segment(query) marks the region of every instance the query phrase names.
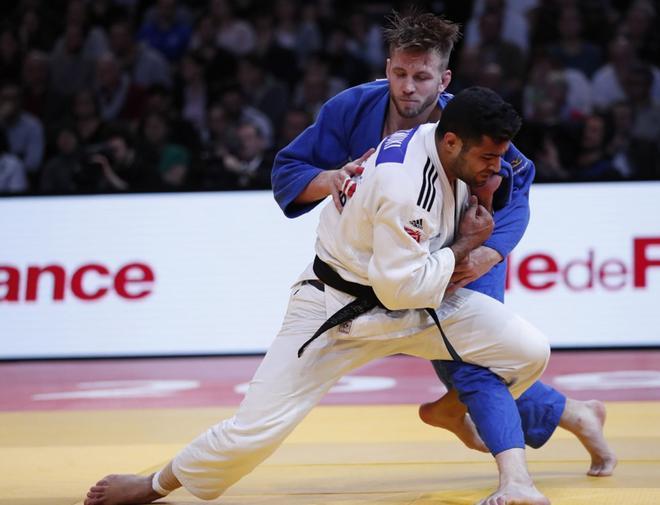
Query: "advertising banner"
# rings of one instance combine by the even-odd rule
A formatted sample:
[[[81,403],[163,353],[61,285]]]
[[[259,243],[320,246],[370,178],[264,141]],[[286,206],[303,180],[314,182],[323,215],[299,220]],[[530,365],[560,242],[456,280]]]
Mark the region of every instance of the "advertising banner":
[[[63,357],[211,354],[264,352],[280,327],[291,286],[313,257],[315,233],[320,208],[294,221],[284,217],[269,192],[241,192],[8,198],[0,199],[0,359]],[[535,185],[531,199],[532,217],[527,233],[509,259],[506,303],[547,333],[554,347],[571,347],[660,345],[660,182],[610,184]]]

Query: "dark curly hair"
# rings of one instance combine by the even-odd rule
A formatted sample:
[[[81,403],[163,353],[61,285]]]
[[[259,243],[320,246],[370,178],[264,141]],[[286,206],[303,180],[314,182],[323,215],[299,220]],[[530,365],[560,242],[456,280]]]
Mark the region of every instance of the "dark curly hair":
[[[388,27],[384,29],[384,36],[391,55],[394,50],[413,50],[426,51],[435,50],[441,57],[441,67],[446,70],[452,49],[460,37],[460,29],[459,25],[440,16],[430,13],[421,13],[413,11],[405,15],[400,15],[395,11],[388,19]]]
[[[497,143],[511,140],[517,133],[521,125],[521,118],[511,104],[505,101],[495,92],[487,88],[474,86],[463,90],[456,95],[444,108],[436,130],[437,137],[441,139],[446,132],[452,132],[461,138],[466,145],[480,145],[483,136],[487,136]]]

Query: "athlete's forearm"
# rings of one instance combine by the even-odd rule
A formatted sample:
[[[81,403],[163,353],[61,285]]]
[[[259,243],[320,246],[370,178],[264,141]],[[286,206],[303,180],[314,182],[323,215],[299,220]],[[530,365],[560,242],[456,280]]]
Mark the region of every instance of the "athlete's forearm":
[[[454,254],[456,264],[462,262],[475,247],[474,244],[467,240],[463,239],[459,239],[449,246]]]
[[[299,204],[305,204],[314,202],[322,199],[328,196],[331,192],[331,186],[332,176],[334,175],[334,171],[323,171],[318,174],[303,190],[294,200],[294,203]]]
[[[504,259],[502,255],[496,250],[492,248],[485,245],[483,245],[475,249],[475,252],[479,252],[483,262],[489,265],[489,269],[496,265]]]

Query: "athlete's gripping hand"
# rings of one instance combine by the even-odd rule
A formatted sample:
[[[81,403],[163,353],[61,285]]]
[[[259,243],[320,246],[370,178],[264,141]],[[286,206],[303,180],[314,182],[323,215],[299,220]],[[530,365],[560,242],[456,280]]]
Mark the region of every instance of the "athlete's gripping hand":
[[[332,197],[337,210],[341,213],[347,198],[352,196],[356,188],[356,184],[351,178],[356,175],[360,175],[363,170],[362,164],[375,152],[375,148],[369,148],[361,157],[356,160],[351,161],[345,164],[342,168],[325,172],[329,191]]]
[[[472,246],[471,250],[482,244],[491,235],[494,225],[494,221],[489,211],[482,205],[480,205],[476,196],[472,195],[469,199],[469,204],[468,208],[462,217],[459,226],[459,240],[466,240]]]
[[[484,206],[480,205],[476,196],[472,195],[469,200],[469,206],[462,217],[459,226],[457,237],[455,241],[450,247],[454,253],[457,265],[467,257],[470,252],[480,246],[489,237],[492,232],[494,225],[493,217]]]
[[[473,250],[461,261],[456,263],[454,271],[449,284],[446,290],[446,294],[448,295],[474,281],[488,272],[494,266],[503,260],[499,252],[489,247],[483,245]]]
[[[375,152],[375,148],[370,148],[358,159],[347,163],[341,168],[334,170],[322,170],[318,173],[298,196],[293,202],[300,204],[316,203],[331,195],[337,210],[341,213],[346,199],[354,194],[357,184],[351,178],[362,173],[363,169],[362,164]]]

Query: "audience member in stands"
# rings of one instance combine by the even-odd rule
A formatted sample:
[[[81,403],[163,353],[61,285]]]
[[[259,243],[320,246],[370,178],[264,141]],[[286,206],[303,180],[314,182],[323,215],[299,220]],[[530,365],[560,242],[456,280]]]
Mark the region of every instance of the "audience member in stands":
[[[79,92],[73,97],[72,104],[72,120],[74,129],[79,142],[82,147],[99,143],[103,141],[107,124],[101,119],[99,106],[94,93],[90,90],[84,90]]]
[[[217,44],[222,48],[237,56],[248,54],[254,49],[256,41],[255,31],[249,23],[236,17],[233,5],[230,0],[209,0],[209,15],[213,22],[217,36]]]
[[[170,131],[167,117],[157,113],[150,113],[144,118],[141,130],[144,159],[149,159],[152,155],[160,181],[160,186],[166,189],[183,189],[186,185],[190,170],[190,154],[185,147],[171,142]]]
[[[350,38],[349,32],[347,28],[342,26],[337,26],[329,32],[325,49],[324,58],[328,64],[328,72],[332,77],[340,79],[342,83],[342,87],[349,86],[354,86],[370,80],[371,75],[369,63],[364,58],[356,49]]]
[[[287,84],[289,90],[293,90],[300,78],[301,74],[297,59],[297,53],[290,49],[284,47],[276,41],[274,23],[272,17],[266,12],[261,12],[256,14],[254,21],[256,32],[256,43],[253,53],[260,58],[264,65],[266,70],[279,80]],[[303,60],[306,66],[311,52],[306,52]]]
[[[555,136],[559,133],[556,129],[539,128],[537,131],[538,136],[535,144],[535,148],[532,153],[534,156],[536,168],[536,182],[560,182],[572,180],[570,171],[566,169],[566,153],[561,153]]]
[[[633,66],[641,63],[633,45],[628,38],[622,35],[616,35],[609,44],[609,59],[607,63],[597,70],[592,79],[592,93],[595,106],[601,110],[605,110],[614,103],[625,99],[624,83],[627,75]],[[660,99],[660,70],[651,66],[653,77],[651,93],[656,99]]]
[[[215,26],[213,20],[206,12],[202,12],[198,19],[190,42],[189,49],[199,56],[203,62],[203,66],[207,82],[212,89],[218,89],[227,84],[233,79],[236,74],[236,56],[232,53],[220,47],[217,42],[217,36]]]
[[[34,50],[48,52],[52,47],[55,39],[54,26],[48,22],[52,13],[47,5],[41,4],[39,8],[33,7],[29,7],[23,10],[20,14],[18,20],[17,34],[21,49],[24,54]]]
[[[236,131],[241,123],[250,123],[257,126],[266,142],[267,148],[272,148],[274,140],[273,125],[264,113],[246,103],[246,99],[238,85],[233,85],[226,88],[221,94],[220,101],[227,115],[229,122],[230,128]]]
[[[606,120],[602,115],[594,114],[586,118],[583,124],[578,151],[574,162],[572,178],[579,181],[608,180],[618,180],[622,177],[613,166],[607,150],[608,140],[608,132]]]
[[[20,158],[32,183],[36,182],[41,165],[45,147],[43,127],[39,119],[22,109],[20,86],[15,83],[5,83],[0,89],[0,126],[6,133],[10,152]]]
[[[633,121],[630,133],[633,145],[632,150],[634,154],[637,176],[646,179],[655,179],[660,178],[660,101],[652,96],[653,73],[648,65],[640,64],[633,67],[626,77],[624,86],[628,100],[633,112]]]
[[[158,0],[152,12],[148,13],[138,32],[138,39],[145,42],[158,51],[170,62],[178,61],[186,51],[191,34],[191,26],[188,16],[180,9],[177,0]]]
[[[21,193],[28,190],[28,182],[25,168],[21,160],[16,156],[10,152],[5,132],[0,129],[0,193]]]
[[[275,24],[275,39],[279,45],[295,52],[298,41],[299,29],[297,18],[301,7],[299,2],[295,0],[275,0],[273,3],[273,16]]]
[[[524,118],[533,119],[542,108],[542,102],[546,102],[549,96],[555,96],[554,103],[545,103],[545,113],[568,120],[578,120],[591,113],[592,108],[591,85],[581,71],[569,68],[565,68],[561,62],[544,51],[538,51],[535,55],[532,66],[528,73],[527,82],[524,88],[522,108]],[[548,111],[548,106],[554,109]]]
[[[109,37],[110,49],[119,62],[123,71],[130,76],[135,84],[145,89],[154,84],[160,84],[167,87],[172,87],[172,78],[170,68],[166,59],[157,51],[145,43],[136,41],[132,23],[129,18],[119,18],[111,23],[109,27]]]
[[[67,23],[63,36],[51,54],[51,84],[54,92],[63,97],[70,97],[82,90],[90,87],[93,80],[94,62],[82,53],[84,38],[83,29],[79,24]]]
[[[451,82],[448,90],[454,93],[454,94],[467,87],[475,86],[479,78],[479,74],[481,70],[479,58],[479,53],[477,49],[464,46],[459,51],[459,55],[458,62],[455,66],[452,76]]]
[[[229,127],[229,120],[225,111],[221,104],[215,103],[209,107],[207,115],[207,127],[203,136],[203,147],[201,155],[201,165],[199,179],[200,189],[222,189],[226,187],[225,169],[223,160],[226,152],[238,150],[238,141],[233,130]]]
[[[88,10],[88,17],[90,25],[94,26],[98,26],[102,28],[107,32],[109,31],[112,23],[116,20],[126,16],[127,8],[128,6],[121,4],[126,3],[119,0],[87,0]]]
[[[564,73],[558,69],[543,75],[538,87],[526,86],[525,91],[525,100],[524,105],[525,117],[543,124],[550,126],[566,122],[579,121],[583,119],[588,111],[582,110],[569,102],[569,86]]]
[[[236,152],[226,152],[222,159],[225,170],[224,189],[270,189],[271,185],[270,178],[273,156],[267,147],[267,141],[257,125],[246,122],[238,126],[237,133],[238,147]]]
[[[309,60],[304,72],[302,79],[297,85],[293,95],[292,106],[303,109],[315,118],[323,104],[330,98],[336,95],[346,87],[346,82],[339,78],[330,74],[329,64],[325,56],[318,54]]]
[[[246,98],[247,103],[264,113],[273,125],[280,125],[287,107],[288,99],[288,92],[286,86],[267,72],[261,59],[254,55],[249,55],[239,59],[236,77],[243,94]]]
[[[503,10],[491,9],[484,12],[479,19],[480,35],[480,42],[476,47],[479,57],[479,62],[482,67],[492,63],[498,64],[502,70],[504,84],[503,82],[504,95],[506,99],[511,99],[522,90],[526,61],[526,55],[518,46],[504,39],[502,35]]]
[[[180,78],[177,82],[176,91],[176,99],[177,107],[181,112],[181,117],[193,125],[199,134],[205,129],[206,113],[207,107],[211,100],[211,92],[204,74],[204,60],[197,54],[193,52],[188,52],[182,59],[180,63]]]
[[[51,122],[60,118],[64,112],[66,104],[64,99],[56,94],[50,87],[50,62],[47,54],[38,50],[32,50],[26,56],[23,63],[22,76],[22,82],[23,106],[26,111],[37,117],[43,122]]]
[[[620,174],[622,179],[629,179],[637,177],[639,169],[637,165],[636,155],[631,135],[633,123],[633,110],[629,102],[624,101],[618,102],[611,106],[608,112],[610,117],[610,122],[612,126],[612,134],[606,149],[607,154],[612,161],[612,167]]]
[[[110,131],[104,144],[99,145],[94,149],[88,147],[83,168],[92,180],[95,180],[94,190],[98,192],[114,192],[147,191],[160,188],[160,179],[152,159],[142,156],[142,153],[137,151],[132,135],[126,129],[118,128]]]
[[[229,129],[225,111],[220,104],[214,103],[209,108],[207,112],[207,128],[204,133],[203,140],[203,147],[201,151],[200,158],[201,164],[199,174],[199,179],[200,189],[211,190],[221,189],[224,176],[223,156],[227,149],[227,142]]]
[[[299,23],[296,46],[293,48],[296,53],[299,66],[304,66],[308,56],[321,50],[323,46],[323,37],[319,21],[319,6],[315,3],[304,3],[301,7],[301,18]]]
[[[160,114],[166,117],[169,127],[171,139],[175,142],[184,146],[191,152],[197,152],[201,145],[201,141],[200,134],[190,122],[181,117],[181,112],[180,108],[176,107],[174,95],[172,91],[160,85],[154,85],[147,90],[145,104],[145,114],[154,113]]]
[[[6,26],[0,29],[0,80],[4,81],[17,79],[20,74],[21,68],[21,61],[22,55],[16,33],[10,28]]]
[[[633,138],[654,143],[660,146],[660,101],[652,95],[653,75],[650,66],[643,64],[639,64],[632,67],[626,77],[624,83],[624,87],[627,98],[633,109],[634,115],[634,120],[631,134]]]
[[[586,78],[591,78],[594,73],[603,63],[602,52],[598,46],[588,41],[583,38],[582,16],[578,8],[574,6],[562,8],[557,22],[559,37],[557,42],[549,46],[548,51],[550,54],[562,63],[564,67],[571,68],[581,71]]]
[[[613,21],[621,16],[610,2],[600,2],[569,0],[565,1],[549,0],[542,0],[527,13],[530,24],[530,47],[534,50],[544,49],[557,44],[561,37],[558,20],[560,19],[563,10],[577,8],[579,12],[580,24],[580,38],[593,44],[601,50],[602,58],[606,55],[605,48],[611,36]]]
[[[359,7],[354,7],[348,18],[347,24],[349,35],[349,49],[354,56],[365,61],[367,65],[368,75],[371,77],[382,77],[384,73],[383,63],[386,58],[386,54],[382,36],[382,28],[375,23],[370,22],[364,9]]]
[[[495,13],[500,19],[497,37],[517,47],[524,53],[528,52],[529,42],[529,24],[527,20],[528,11],[536,6],[537,1],[491,0],[476,0],[471,17],[465,28],[465,47],[472,48],[479,47],[483,42],[483,30],[481,19],[486,12]]]
[[[649,0],[634,0],[630,4],[625,14],[623,21],[618,29],[619,33],[627,37],[630,41],[639,57],[645,61],[656,66],[660,66],[660,30],[658,30],[658,2],[653,3]]]
[[[82,43],[81,52],[84,57],[93,60],[97,58],[108,51],[108,45],[107,36],[103,28],[91,25],[88,18],[87,3],[85,0],[69,0],[67,5],[66,20],[67,24],[78,26],[82,34]],[[55,44],[55,50],[59,46],[67,42],[61,37]]]
[[[117,60],[112,53],[106,53],[97,59],[95,79],[95,94],[100,107],[101,119],[109,122],[120,119],[127,121],[136,121],[142,116],[144,104],[144,90],[133,84],[130,76],[123,72]]]
[[[88,171],[83,170],[84,157],[80,149],[78,137],[74,125],[65,125],[59,127],[55,138],[56,154],[47,161],[43,168],[39,183],[40,191],[46,193],[70,193],[95,191],[97,179],[92,178]]]

